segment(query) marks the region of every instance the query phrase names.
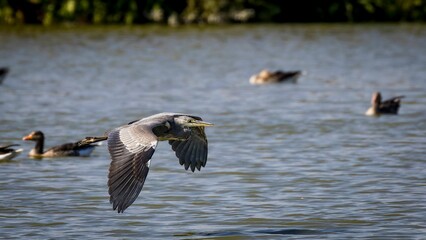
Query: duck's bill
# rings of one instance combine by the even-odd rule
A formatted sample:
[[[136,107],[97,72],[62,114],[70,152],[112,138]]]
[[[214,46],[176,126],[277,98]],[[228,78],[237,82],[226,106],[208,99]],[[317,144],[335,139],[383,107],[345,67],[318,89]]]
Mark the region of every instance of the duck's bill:
[[[21,139],[25,141],[32,140],[32,135],[31,134],[26,136],[25,136]]]

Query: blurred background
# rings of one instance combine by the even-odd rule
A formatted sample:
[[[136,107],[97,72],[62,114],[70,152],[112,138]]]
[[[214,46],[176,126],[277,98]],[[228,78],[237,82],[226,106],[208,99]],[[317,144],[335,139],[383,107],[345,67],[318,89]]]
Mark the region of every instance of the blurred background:
[[[41,24],[46,25],[62,23],[101,24],[136,24],[157,22],[171,24],[212,23],[267,22],[331,22],[408,21],[426,21],[426,0],[336,0],[316,1],[308,0],[290,1],[268,0],[207,0],[203,1],[191,0],[177,0],[173,1],[161,0],[119,0],[115,1],[103,0],[0,0],[0,23],[12,24],[19,23]]]
[[[0,0],[0,67],[8,67],[9,71],[0,85],[0,144],[17,143],[23,152],[12,160],[0,162],[0,239],[222,239],[226,240],[257,239],[424,239],[426,223],[426,33],[424,0],[278,1],[197,1],[7,0]],[[216,125],[205,130],[210,145],[206,168],[194,173],[183,170],[167,142],[160,142],[152,159],[150,171],[140,196],[122,215],[113,211],[109,201],[107,179],[110,160],[106,144],[96,148],[91,157],[66,157],[34,159],[27,156],[35,142],[22,142],[22,137],[35,130],[42,130],[46,136],[45,148],[79,140],[87,136],[101,135],[107,130],[159,112],[181,112],[196,115]],[[264,68],[272,70],[300,70],[304,73],[295,84],[250,85],[249,78]],[[404,95],[398,116],[369,117],[364,115],[374,91],[380,91],[384,99]]]

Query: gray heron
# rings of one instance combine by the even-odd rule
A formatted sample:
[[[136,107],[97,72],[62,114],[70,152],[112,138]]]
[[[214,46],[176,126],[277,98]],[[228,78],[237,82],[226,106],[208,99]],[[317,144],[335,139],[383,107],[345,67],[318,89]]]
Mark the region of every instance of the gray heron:
[[[196,169],[201,170],[201,167],[205,167],[207,161],[208,145],[204,127],[214,125],[204,121],[199,117],[187,114],[173,113],[159,113],[130,123],[112,130],[107,135],[108,148],[111,158],[108,177],[108,182],[110,201],[114,210],[122,213],[126,209],[135,201],[142,189],[149,171],[151,159],[159,141],[168,141],[172,149],[179,160],[179,163],[184,166],[185,170],[191,169],[192,173]]]

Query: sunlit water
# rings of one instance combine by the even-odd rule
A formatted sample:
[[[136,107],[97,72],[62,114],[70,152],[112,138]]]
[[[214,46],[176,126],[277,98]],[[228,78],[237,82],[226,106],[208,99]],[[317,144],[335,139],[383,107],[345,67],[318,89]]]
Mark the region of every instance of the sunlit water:
[[[13,160],[0,164],[0,237],[7,239],[71,239],[132,239],[136,238],[183,239],[292,239],[396,238],[423,239],[426,235],[426,25],[393,25],[260,25],[170,28],[162,27],[94,27],[47,29],[33,27],[0,29],[0,66],[9,66],[12,70],[0,87],[0,143],[20,143],[25,152]],[[45,131],[47,147],[80,139],[86,136],[97,135],[135,119],[166,111],[192,113],[216,125],[206,130],[209,142],[209,156],[207,166],[200,172],[192,173],[184,170],[166,142],[159,143],[145,186],[136,202],[121,215],[112,210],[107,191],[109,156],[105,145],[98,147],[90,158],[29,159],[26,155],[33,146],[32,142],[22,142],[21,137],[34,130]],[[248,83],[249,76],[264,68],[305,71],[298,84],[253,86]],[[386,97],[405,95],[399,115],[373,118],[362,115],[369,106],[372,92],[379,90]]]

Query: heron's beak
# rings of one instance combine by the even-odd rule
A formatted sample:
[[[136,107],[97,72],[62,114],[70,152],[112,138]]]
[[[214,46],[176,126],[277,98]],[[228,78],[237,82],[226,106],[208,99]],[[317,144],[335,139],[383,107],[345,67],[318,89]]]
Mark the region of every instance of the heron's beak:
[[[198,120],[196,121],[191,123],[192,126],[195,127],[204,127],[213,126],[214,124],[207,122]]]

